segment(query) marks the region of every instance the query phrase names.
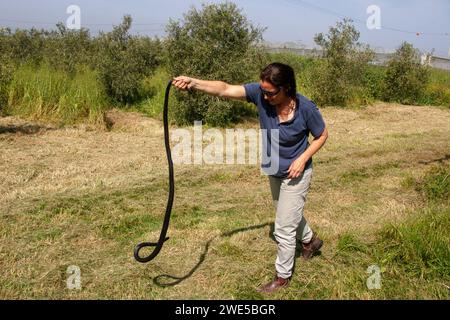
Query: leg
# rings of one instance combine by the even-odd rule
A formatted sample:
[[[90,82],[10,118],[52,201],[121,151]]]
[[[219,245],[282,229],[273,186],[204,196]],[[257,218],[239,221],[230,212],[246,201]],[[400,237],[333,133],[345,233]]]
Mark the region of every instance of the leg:
[[[280,191],[281,184],[282,180],[281,178],[277,178],[272,176],[269,176],[269,179],[272,197],[274,208],[275,206],[275,210],[277,209]]]
[[[312,236],[312,232],[306,222],[301,227],[300,223],[303,217],[303,210],[312,175],[312,167],[303,172],[301,176],[295,179],[283,179],[280,187],[275,224],[274,236],[278,244],[277,257],[275,265],[278,277],[286,279],[291,277],[295,258],[296,238],[297,231],[300,225],[301,231],[302,240],[310,240]]]
[[[300,224],[297,230],[297,236],[296,234],[297,241],[304,243],[308,243],[312,240],[313,232],[309,226],[303,214],[301,219]],[[273,203],[276,211],[277,209],[281,184],[283,179],[274,177],[269,175],[269,179],[272,197]]]
[[[298,227],[296,237],[298,242],[305,243],[309,243],[311,240],[313,236],[313,232],[309,226],[304,216],[302,214],[302,218]]]

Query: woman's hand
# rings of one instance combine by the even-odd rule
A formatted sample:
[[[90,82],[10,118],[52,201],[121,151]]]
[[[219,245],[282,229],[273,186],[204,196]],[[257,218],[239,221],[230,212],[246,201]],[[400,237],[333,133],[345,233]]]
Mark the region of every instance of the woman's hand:
[[[302,155],[292,162],[288,170],[288,179],[294,179],[300,176],[303,172],[305,168],[306,162],[303,158]]]
[[[189,91],[194,87],[195,83],[194,84],[194,79],[186,76],[177,76],[179,77],[175,77],[172,81],[172,85],[181,90],[185,90]]]
[[[236,99],[241,100],[246,100],[246,94],[245,89],[243,85],[231,85],[226,83],[226,82],[214,80],[205,80],[193,78],[185,76],[179,76],[172,79],[172,85],[178,89],[190,91],[194,89],[199,92],[203,92],[210,95],[219,97],[224,98]]]

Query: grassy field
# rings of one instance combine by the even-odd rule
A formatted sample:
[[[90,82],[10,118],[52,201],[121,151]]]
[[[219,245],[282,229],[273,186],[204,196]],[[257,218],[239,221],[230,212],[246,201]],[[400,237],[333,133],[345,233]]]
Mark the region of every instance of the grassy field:
[[[133,260],[133,248],[140,241],[157,241],[167,198],[167,167],[164,149],[162,123],[133,113],[114,112],[112,128],[104,131],[85,126],[58,128],[12,117],[0,118],[0,298],[101,299],[434,299],[450,299],[448,194],[431,203],[422,191],[430,170],[441,170],[444,174],[443,182],[448,183],[450,152],[450,111],[445,108],[400,105],[379,103],[362,109],[326,108],[322,110],[330,135],[326,145],[315,157],[314,175],[305,211],[306,218],[325,242],[320,255],[307,262],[297,259],[291,287],[272,296],[263,296],[255,289],[273,277],[276,245],[271,235],[274,215],[267,177],[261,175],[258,167],[250,165],[175,165],[176,192],[168,240],[156,260],[144,265]],[[67,267],[77,265],[81,271],[81,290],[69,290],[66,285]],[[380,266],[381,273],[381,289],[369,290],[366,284],[369,275],[366,270],[372,265]],[[259,123],[250,121],[238,127],[257,128]]]

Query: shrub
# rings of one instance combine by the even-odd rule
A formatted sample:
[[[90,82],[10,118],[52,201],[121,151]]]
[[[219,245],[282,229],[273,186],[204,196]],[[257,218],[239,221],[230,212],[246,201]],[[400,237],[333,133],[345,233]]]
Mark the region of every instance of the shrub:
[[[417,104],[426,87],[429,80],[429,70],[427,67],[420,65],[419,52],[411,44],[404,42],[396,51],[388,63],[385,77],[384,78],[384,100],[397,102],[405,104]]]
[[[102,82],[108,95],[116,101],[122,104],[134,102],[142,97],[141,85],[145,77],[150,75],[156,68],[160,62],[158,58],[160,47],[159,41],[141,37],[134,37],[129,34],[129,30],[131,26],[132,20],[130,16],[125,16],[122,23],[118,26],[115,26],[111,32],[102,34],[96,42],[98,53],[96,59],[97,68]]]
[[[0,29],[0,46],[4,56],[6,56],[17,65],[26,64],[38,65],[44,63],[73,74],[77,65],[89,64],[92,60],[92,39],[90,38],[89,31],[85,29],[77,30],[69,30],[61,23],[57,23],[57,30],[49,31],[33,29],[29,30],[25,30],[17,29],[13,34],[10,29]]]
[[[32,28],[29,30],[22,30],[18,29],[13,33],[7,28],[3,35],[2,40],[6,47],[5,54],[17,64],[24,63],[32,63],[37,64],[41,62],[44,54],[45,41],[44,39],[45,31]]]
[[[430,76],[429,83],[423,93],[420,99],[419,103],[422,104],[429,105],[450,106],[450,71],[430,68]]]
[[[364,73],[363,84],[370,96],[374,99],[383,99],[383,88],[384,82],[383,84],[385,73],[385,68],[380,66],[369,66]]]
[[[330,27],[329,33],[325,35],[321,33],[317,34],[314,40],[323,49],[323,57],[316,66],[312,83],[312,99],[319,104],[324,105],[339,105],[344,106],[355,99],[355,90],[359,91],[364,74],[369,62],[373,59],[374,53],[367,47],[357,42],[359,38],[359,33],[353,25],[351,20],[345,19],[337,23],[335,27]]]
[[[7,102],[7,89],[10,82],[12,78],[12,74],[13,68],[11,64],[6,61],[6,59],[1,59],[0,57],[0,116],[2,113],[3,109]]]
[[[62,23],[57,23],[57,31],[48,32],[45,38],[45,42],[43,59],[46,63],[67,73],[74,74],[78,65],[90,65],[92,62],[94,53],[92,41],[88,29],[72,30],[67,29]]]
[[[420,98],[417,104],[440,106],[450,106],[450,88],[438,85],[428,85],[422,93]]]
[[[0,115],[2,112],[3,108],[7,101],[7,87],[12,78],[13,67],[8,50],[8,42],[9,30],[1,29],[0,27]]]
[[[273,53],[269,55],[271,61],[275,61],[283,63],[289,65],[294,69],[296,77],[296,81],[298,88],[296,89],[306,96],[311,96],[311,84],[314,77],[314,73],[316,60],[312,57],[307,57],[303,56],[293,53]]]
[[[200,11],[194,8],[184,15],[184,21],[171,21],[167,28],[168,35],[166,44],[168,63],[168,71],[172,76],[185,75],[203,79],[220,80],[232,83],[242,83],[256,79],[263,65],[267,63],[266,56],[258,45],[262,39],[262,29],[254,27],[233,3],[226,2],[219,4],[203,4]],[[182,92],[176,92],[175,121],[181,124],[191,124],[195,120],[203,120],[212,125],[225,125],[238,119],[242,103],[233,101],[222,101],[217,98],[195,93],[188,95]]]

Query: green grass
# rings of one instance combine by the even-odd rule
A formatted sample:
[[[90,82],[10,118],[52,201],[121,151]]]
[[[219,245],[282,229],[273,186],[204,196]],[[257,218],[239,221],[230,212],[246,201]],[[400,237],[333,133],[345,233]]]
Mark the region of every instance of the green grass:
[[[388,163],[377,164],[369,167],[365,167],[353,169],[343,173],[340,177],[338,181],[339,183],[348,184],[352,184],[361,182],[367,179],[380,177],[386,173],[386,171],[398,169],[401,163],[398,161],[386,162]]]
[[[148,77],[144,81],[143,89],[147,92],[148,97],[133,107],[137,110],[153,118],[162,119],[163,107],[166,87],[171,77],[163,67],[159,67],[152,76]],[[172,88],[169,100],[171,101],[175,101],[173,95],[173,90]],[[169,118],[172,119],[173,118],[169,110]]]
[[[282,299],[370,298],[375,299],[418,298],[449,299],[450,295],[444,285],[450,282],[450,254],[448,240],[450,222],[448,218],[449,206],[437,203],[412,212],[406,221],[382,225],[369,237],[357,230],[339,234],[334,248],[329,248],[325,257],[319,256],[306,263],[299,260],[296,274],[289,290],[278,293],[275,297]],[[77,197],[64,196],[51,199],[41,199],[23,214],[3,217],[3,223],[2,237],[13,237],[19,234],[21,239],[30,243],[29,250],[50,250],[49,245],[64,242],[65,246],[58,245],[55,254],[47,253],[51,262],[62,255],[66,256],[65,262],[52,270],[46,277],[46,286],[55,286],[49,293],[54,298],[68,298],[61,283],[65,278],[65,267],[76,262],[87,275],[82,279],[86,294],[104,298],[121,296],[123,290],[129,290],[129,286],[106,286],[97,281],[92,273],[97,268],[102,268],[92,252],[77,249],[77,244],[86,236],[96,240],[91,244],[104,254],[129,255],[134,244],[143,239],[142,235],[150,233],[156,235],[161,225],[162,217],[158,212],[163,209],[144,205],[149,197],[156,197],[162,185],[158,183],[151,187],[87,194]],[[261,251],[255,250],[254,238],[259,234],[258,227],[248,228],[252,223],[243,214],[236,214],[233,210],[212,212],[200,205],[181,204],[175,207],[171,223],[172,234],[178,234],[166,244],[165,255],[170,256],[170,248],[185,245],[180,233],[196,233],[204,239],[203,234],[218,220],[222,234],[202,241],[207,247],[191,248],[187,256],[196,257],[199,248],[203,253],[198,266],[208,264],[204,259],[217,262],[217,270],[211,269],[208,277],[229,283],[223,288],[235,299],[264,299],[269,298],[256,291],[255,283],[262,282],[262,275],[272,268],[272,261],[267,261],[262,265],[254,265],[258,255],[266,251],[262,242]],[[37,282],[2,278],[3,293],[17,291],[21,296],[42,297],[32,289]],[[381,290],[368,290],[366,286],[367,268],[372,265],[380,266],[381,272]],[[156,298],[164,296],[164,292],[143,283],[132,275],[133,293],[148,291],[144,296]],[[440,171],[432,170],[421,181],[421,187],[426,189],[431,184],[441,181]],[[248,275],[239,281],[234,280],[241,268]],[[333,240],[317,228],[329,247]],[[154,262],[153,268],[167,268],[163,262]],[[36,277],[43,272],[36,268]],[[48,263],[41,261],[42,269]],[[22,229],[12,229],[20,224]],[[121,270],[117,264],[113,269]]]
[[[431,206],[420,210],[408,220],[400,224],[386,226],[379,234],[375,255],[381,259],[381,262],[393,270],[397,268],[404,272],[412,278],[422,278],[426,280],[441,280],[446,284],[450,279],[450,251],[448,233],[450,229],[450,220],[448,215],[450,207],[448,206]]]
[[[342,253],[346,253],[350,252],[351,253],[359,251],[361,252],[365,252],[368,250],[367,249],[366,245],[361,242],[357,237],[357,236],[351,233],[345,233],[339,237],[337,245],[337,252]]]
[[[70,76],[62,71],[53,69],[52,67],[45,65],[37,67],[26,64],[21,66],[14,72],[12,80],[8,87],[8,103],[6,109],[6,113],[12,115],[16,115],[36,120],[51,121],[63,125],[83,122],[96,123],[101,122],[102,111],[108,106],[107,99],[99,82],[96,73],[85,67],[80,67],[74,76]]]
[[[431,84],[440,85],[445,87],[450,88],[450,71],[432,68],[430,72],[430,82]]]
[[[207,211],[199,205],[186,205],[173,210],[172,216],[172,220],[177,226],[180,230],[191,229],[195,227],[201,223],[205,219],[207,215]]]
[[[366,298],[375,299],[450,299],[450,294],[447,288],[450,280],[450,252],[448,240],[448,234],[450,227],[448,216],[449,206],[440,206],[421,209],[411,213],[411,217],[402,223],[385,225],[368,240],[366,234],[352,232],[343,234],[339,236],[333,258],[322,259],[318,256],[317,261],[313,263],[315,270],[320,268],[321,272],[315,272],[310,270],[313,266],[309,267],[302,266],[303,270],[299,279],[293,281],[291,292],[281,297],[288,299],[326,299],[332,297],[342,299]],[[366,281],[370,274],[366,272],[369,266],[376,266],[380,269],[381,288],[369,290],[366,285]]]
[[[450,166],[435,166],[430,172],[426,178],[423,184],[423,190],[426,195],[427,199],[431,201],[445,201],[449,202],[450,198]]]

